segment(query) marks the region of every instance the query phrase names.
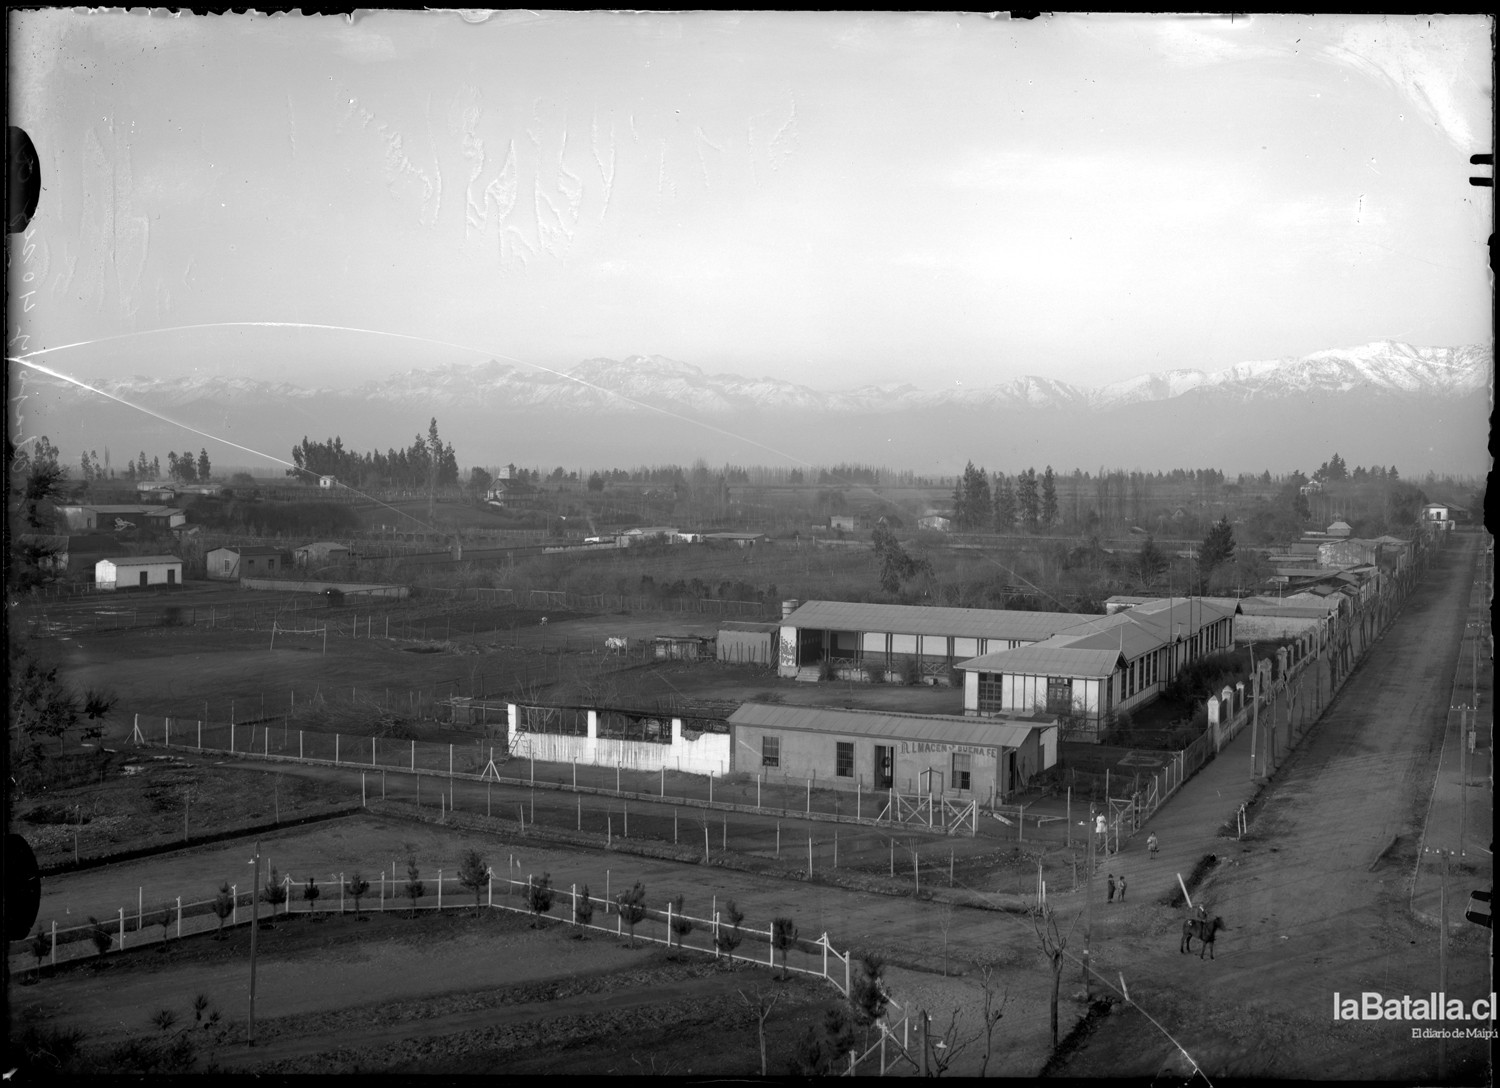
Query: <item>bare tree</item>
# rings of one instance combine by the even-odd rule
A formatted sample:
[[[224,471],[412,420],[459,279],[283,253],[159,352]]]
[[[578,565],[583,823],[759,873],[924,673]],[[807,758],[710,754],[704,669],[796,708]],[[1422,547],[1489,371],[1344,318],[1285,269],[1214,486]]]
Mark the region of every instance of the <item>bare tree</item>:
[[[319,919],[315,907],[317,899],[321,896],[321,890],[317,884],[315,876],[310,874],[302,890],[302,898],[307,902],[309,911],[312,912],[314,920]]]
[[[987,1068],[993,1052],[993,1033],[999,1022],[1003,1018],[1005,1006],[1008,1002],[1008,992],[999,990],[994,964],[980,964],[980,986],[983,996],[983,1027],[985,1050],[980,1070],[980,1077],[986,1076]]]
[[[1052,1046],[1056,1048],[1059,1040],[1058,1021],[1058,1012],[1060,981],[1068,939],[1077,920],[1076,914],[1066,933],[1060,930],[1055,910],[1049,905],[1032,911],[1033,925],[1044,954],[1048,960],[1052,974],[1051,1013],[1051,1032]]]
[[[947,1028],[933,1041],[929,1030],[926,1042],[934,1076],[941,1077],[951,1067],[958,1057],[962,1053],[978,1038],[974,1035],[960,1037],[958,1033],[959,1022],[962,1016],[961,1011],[955,1008],[951,1014]]]
[[[742,991],[738,991],[743,1003],[751,1012],[755,1019],[758,1035],[761,1060],[761,1076],[768,1076],[768,1063],[766,1037],[766,1022],[779,999],[781,995],[769,993],[763,989],[759,989],[754,992],[753,1000]]]

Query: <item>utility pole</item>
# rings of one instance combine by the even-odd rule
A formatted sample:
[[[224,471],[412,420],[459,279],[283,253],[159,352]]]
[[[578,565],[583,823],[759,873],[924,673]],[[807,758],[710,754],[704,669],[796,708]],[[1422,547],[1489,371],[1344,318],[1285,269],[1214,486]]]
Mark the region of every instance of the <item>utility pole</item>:
[[[255,855],[251,863],[254,867],[254,875],[251,883],[252,907],[250,954],[249,1012],[247,1038],[248,1045],[254,1046],[257,949],[260,860],[260,850],[258,839],[255,844]]]
[[[1095,806],[1090,803],[1089,814],[1086,878],[1084,948],[1082,957],[1083,979],[1086,1000],[1091,1000],[1091,976],[1090,966],[1092,885],[1095,865],[1095,845],[1097,836],[1094,827]]]
[[[1442,851],[1442,878],[1440,886],[1440,927],[1439,966],[1439,983],[1438,987],[1439,999],[1446,1003],[1446,970],[1448,935],[1447,897],[1446,893],[1448,868],[1448,851]],[[1438,1068],[1437,1079],[1441,1084],[1446,1078],[1446,1039],[1439,1035],[1438,1046]]]

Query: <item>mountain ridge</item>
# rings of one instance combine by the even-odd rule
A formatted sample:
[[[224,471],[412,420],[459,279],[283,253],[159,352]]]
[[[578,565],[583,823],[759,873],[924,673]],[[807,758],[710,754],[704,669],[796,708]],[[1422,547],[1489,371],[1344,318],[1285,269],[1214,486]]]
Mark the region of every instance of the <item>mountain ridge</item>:
[[[1383,339],[1358,347],[1329,349],[1301,357],[1241,363],[1215,372],[1186,367],[1147,373],[1093,388],[1036,374],[989,385],[926,390],[907,382],[824,391],[773,377],[750,378],[736,373],[708,373],[698,366],[658,355],[587,359],[565,372],[497,362],[450,363],[404,371],[350,388],[307,388],[246,378],[196,375],[177,379],[139,376],[90,382],[111,394],[148,398],[160,405],[185,405],[202,399],[224,403],[315,397],[507,410],[634,411],[670,406],[716,416],[751,409],[836,413],[889,412],[936,407],[1108,410],[1145,401],[1167,401],[1197,390],[1233,401],[1359,390],[1375,394],[1465,396],[1490,388],[1493,365],[1492,347],[1421,348]]]

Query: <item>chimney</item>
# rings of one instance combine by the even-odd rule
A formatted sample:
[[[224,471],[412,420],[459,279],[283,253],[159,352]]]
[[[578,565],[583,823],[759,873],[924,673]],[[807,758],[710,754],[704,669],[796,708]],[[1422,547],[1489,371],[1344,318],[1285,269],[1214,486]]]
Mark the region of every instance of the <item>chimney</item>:
[[[801,603],[798,599],[787,599],[782,602],[782,618],[787,617],[799,608]]]

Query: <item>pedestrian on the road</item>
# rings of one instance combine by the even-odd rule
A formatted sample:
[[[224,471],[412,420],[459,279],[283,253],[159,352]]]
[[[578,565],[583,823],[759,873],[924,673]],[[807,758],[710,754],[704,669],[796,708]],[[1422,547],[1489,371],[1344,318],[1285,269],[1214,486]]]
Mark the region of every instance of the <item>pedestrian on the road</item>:
[[[1158,853],[1158,840],[1156,835],[1153,831],[1148,837],[1147,841],[1148,851],[1152,856]]]
[[[1121,874],[1118,881],[1118,885],[1119,901],[1123,903],[1125,901],[1126,889],[1126,878],[1124,874]]]
[[[1116,889],[1115,879],[1112,873],[1107,875],[1107,883],[1108,897],[1107,902],[1113,903]]]

